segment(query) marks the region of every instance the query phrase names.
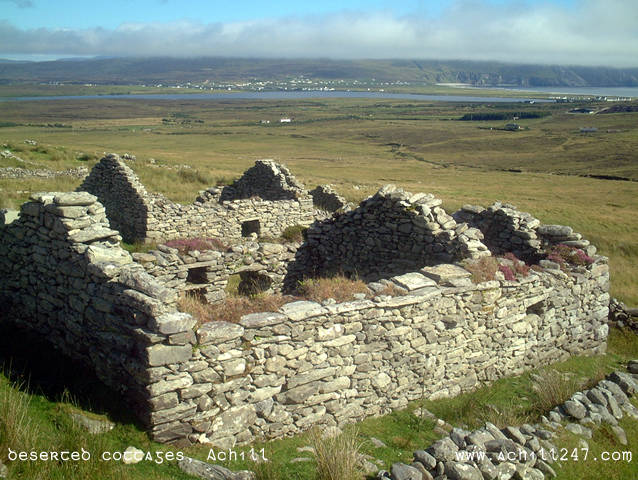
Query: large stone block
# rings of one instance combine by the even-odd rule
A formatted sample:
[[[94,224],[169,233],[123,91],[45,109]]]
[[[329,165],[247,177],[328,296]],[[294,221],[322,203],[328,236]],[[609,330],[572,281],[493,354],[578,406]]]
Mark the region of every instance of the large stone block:
[[[245,328],[240,325],[228,322],[219,321],[207,322],[200,328],[197,331],[198,344],[202,345],[223,343],[242,337]]]
[[[151,317],[148,325],[151,330],[167,335],[183,332],[190,330],[194,327],[197,322],[190,314],[182,312],[170,312],[157,317]]]
[[[183,363],[189,360],[192,355],[192,348],[190,345],[178,346],[169,346],[160,344],[159,345],[155,345],[146,348],[147,359],[150,366],[158,366]]]
[[[88,206],[93,204],[97,201],[97,197],[87,192],[66,192],[55,195],[53,200],[55,204],[62,206]]]

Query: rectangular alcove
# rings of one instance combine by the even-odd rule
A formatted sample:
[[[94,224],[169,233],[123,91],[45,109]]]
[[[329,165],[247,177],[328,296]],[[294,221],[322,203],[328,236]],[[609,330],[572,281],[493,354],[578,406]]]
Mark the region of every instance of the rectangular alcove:
[[[252,219],[250,220],[246,220],[242,222],[241,227],[241,233],[242,237],[249,237],[253,233],[260,235],[260,223],[258,219]]]

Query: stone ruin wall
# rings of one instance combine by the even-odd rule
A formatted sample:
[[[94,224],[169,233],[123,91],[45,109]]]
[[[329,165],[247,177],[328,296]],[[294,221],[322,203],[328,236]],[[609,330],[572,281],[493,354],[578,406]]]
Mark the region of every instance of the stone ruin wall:
[[[310,225],[314,219],[315,212],[312,199],[286,168],[270,160],[260,160],[231,186],[202,191],[194,203],[189,205],[181,205],[173,202],[162,195],[148,193],[135,174],[116,154],[109,154],[100,160],[78,190],[94,194],[105,207],[112,226],[120,232],[126,241],[164,241],[187,236],[238,238],[248,236],[246,229],[258,228],[260,235],[277,237],[288,227],[296,225]],[[255,226],[245,223],[252,222]]]
[[[307,240],[298,253],[296,264],[291,266],[290,285],[304,276],[322,276],[338,273],[354,276],[370,281],[409,271],[428,265],[440,263],[449,263],[466,258],[475,258],[491,254],[482,241],[483,235],[478,229],[459,224],[440,207],[442,201],[429,194],[411,194],[391,185],[387,185],[374,195],[363,201],[356,209],[336,214],[331,218],[313,224],[306,233]]]
[[[352,205],[345,200],[342,196],[337,193],[331,185],[321,185],[309,192],[313,199],[314,205],[328,212],[335,212],[340,210],[351,209]]]
[[[201,370],[183,373],[181,390],[166,395],[167,409],[193,427],[192,440],[211,442],[221,448],[263,437],[276,438],[304,431],[313,425],[342,425],[405,407],[410,400],[451,396],[478,386],[479,382],[492,380],[566,358],[570,355],[603,353],[606,347],[609,268],[602,256],[593,266],[574,277],[557,270],[532,275],[521,282],[494,281],[463,287],[448,287],[450,278],[428,272],[438,283],[421,272],[414,272],[391,279],[411,292],[404,296],[375,298],[336,304],[301,301],[286,304],[277,312],[246,315],[239,324],[212,321],[198,330],[198,340],[190,364]],[[202,393],[197,405],[209,408],[191,417],[180,397],[182,391]]]
[[[260,438],[276,438],[305,430],[313,425],[340,425],[403,407],[411,400],[455,395],[478,384],[577,354],[603,353],[606,347],[609,277],[607,258],[598,256],[592,265],[564,271],[552,265],[519,281],[494,281],[473,285],[461,267],[444,264],[462,258],[490,255],[481,241],[482,232],[455,221],[440,208],[440,201],[423,194],[412,195],[387,186],[357,209],[318,223],[310,229],[308,240],[294,255],[287,268],[293,271],[315,254],[322,271],[330,271],[340,260],[373,279],[390,270],[399,274],[385,279],[407,292],[395,298],[381,295],[345,303],[296,301],[285,305],[277,312],[244,315],[239,324],[215,321],[199,327],[190,315],[175,311],[176,289],[165,286],[171,281],[181,280],[179,267],[172,279],[162,277],[162,255],[137,263],[119,245],[119,233],[110,229],[103,207],[88,193],[37,195],[22,207],[20,219],[1,227],[0,290],[6,318],[39,332],[68,355],[89,364],[104,382],[124,394],[157,441],[210,441],[222,448]],[[535,230],[539,237],[556,239],[575,235],[564,227],[538,225]],[[397,255],[402,261],[377,268],[360,250],[367,244],[377,260]],[[200,256],[179,260],[190,266],[211,252],[200,252]],[[259,262],[259,246],[249,257]],[[374,255],[373,247],[386,249]],[[377,230],[388,222],[387,230]]]
[[[0,224],[0,298],[2,320],[15,323],[40,335],[66,355],[89,366],[103,382],[123,394],[146,425],[152,425],[152,391],[148,385],[154,381],[153,367],[168,358],[175,359],[191,357],[192,349],[190,339],[195,334],[187,328],[179,330],[175,318],[191,329],[195,322],[187,315],[176,312],[176,293],[158,283],[143,270],[120,245],[120,234],[109,227],[104,208],[93,195],[84,192],[34,194],[31,201],[22,205],[19,218],[6,225]]]
[[[496,202],[487,209],[480,206],[466,205],[452,215],[458,223],[465,223],[480,230],[484,236],[484,242],[489,248],[492,253],[498,255],[510,252],[514,253],[518,258],[528,261],[538,261],[539,253],[554,245],[561,244],[582,249],[590,256],[596,255],[596,248],[579,233],[575,233],[571,227],[558,225],[541,225],[540,221],[528,213],[518,211],[513,205]]]
[[[230,276],[237,274],[240,276],[239,292],[244,293],[282,293],[284,286],[284,281],[288,273],[288,265],[293,262],[299,243],[283,244],[247,241],[233,246],[227,251],[205,251],[181,252],[165,245],[160,245],[157,250],[152,250],[147,253],[132,253],[133,259],[142,265],[147,272],[167,288],[173,288],[180,292],[192,292],[202,297],[210,304],[219,303],[226,298],[226,289]]]

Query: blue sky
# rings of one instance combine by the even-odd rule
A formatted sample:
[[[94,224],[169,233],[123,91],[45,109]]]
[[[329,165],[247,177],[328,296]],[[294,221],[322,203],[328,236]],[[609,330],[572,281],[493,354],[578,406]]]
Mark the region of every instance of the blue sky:
[[[92,27],[115,28],[124,23],[148,23],[171,22],[177,20],[197,20],[205,22],[231,22],[296,16],[300,17],[322,15],[343,11],[371,12],[376,11],[398,16],[415,14],[432,18],[439,17],[444,10],[459,2],[447,0],[411,0],[405,1],[373,0],[325,0],[318,2],[312,2],[295,0],[241,1],[236,2],[196,0],[111,0],[103,2],[91,2],[76,0],[0,0],[3,12],[0,17],[21,28],[70,28],[75,29]],[[530,1],[487,0],[481,3],[496,5],[519,4],[517,5],[546,3],[556,5],[573,5],[574,0]]]
[[[255,1],[151,0],[111,0],[104,2],[65,0],[0,0],[0,58],[47,58],[102,55],[125,56],[220,56],[374,58],[400,58],[494,60],[509,62],[625,66],[638,66],[638,0],[418,0],[398,1],[376,0],[326,0],[315,2],[285,0]]]

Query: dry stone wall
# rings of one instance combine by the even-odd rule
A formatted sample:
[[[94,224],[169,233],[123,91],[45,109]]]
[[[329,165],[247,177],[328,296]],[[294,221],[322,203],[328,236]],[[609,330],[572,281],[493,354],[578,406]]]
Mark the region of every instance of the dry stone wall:
[[[331,185],[321,185],[309,192],[313,199],[314,206],[329,212],[335,212],[340,210],[349,209],[352,207],[342,196],[337,193]]]
[[[541,221],[526,212],[521,212],[514,205],[497,202],[487,209],[480,206],[466,205],[452,215],[457,222],[463,222],[481,231],[484,237],[484,242],[493,254],[498,255],[510,252],[514,253],[517,257],[527,261],[537,261],[540,255],[550,247],[559,244],[582,249],[590,256],[596,254],[596,248],[580,234],[573,231],[572,227],[559,225],[542,225]]]
[[[293,200],[297,198],[304,197],[308,195],[304,188],[285,166],[278,164],[272,160],[258,160],[255,165],[246,171],[241,178],[237,180],[231,185],[224,188],[221,198],[222,201],[244,199],[256,196],[266,200]]]
[[[606,347],[609,275],[606,259],[600,256],[593,265],[567,273],[560,270],[537,272],[518,282],[494,281],[451,288],[463,274],[458,267],[426,269],[420,272],[412,272],[390,279],[410,293],[396,297],[381,296],[343,303],[298,301],[284,305],[278,312],[245,315],[239,323],[211,322],[198,329],[193,356],[186,365],[189,374],[187,394],[203,411],[184,418],[195,430],[190,440],[209,442],[223,448],[260,437],[275,438],[300,432],[314,425],[339,425],[404,407],[410,400],[451,396],[475,387],[479,382],[492,380],[566,358],[570,355],[602,353]],[[181,403],[165,411],[166,417],[187,407]]]
[[[2,321],[13,322],[42,336],[68,356],[90,366],[102,381],[124,395],[142,420],[151,428],[157,421],[152,412],[154,404],[152,399],[158,388],[150,386],[157,380],[166,379],[169,372],[177,371],[178,364],[191,357],[194,320],[187,314],[175,312],[176,293],[153,280],[119,245],[120,237],[117,231],[111,229],[105,215],[105,209],[94,196],[85,192],[36,194],[22,206],[19,218],[10,224],[0,226],[0,298]],[[167,440],[177,437],[166,438],[156,431],[157,438]]]
[[[288,227],[296,225],[309,225],[314,219],[314,209],[311,197],[303,189],[286,168],[271,161],[260,161],[232,186],[221,189],[211,188],[202,192],[194,203],[189,205],[176,204],[162,195],[148,193],[133,171],[116,154],[108,154],[96,165],[79,189],[94,194],[105,207],[112,226],[119,230],[126,241],[165,241],[186,236],[222,237],[237,238],[255,233],[259,235],[277,237]]]
[[[305,276],[322,276],[338,273],[360,277],[369,281],[411,271],[424,266],[440,263],[448,263],[465,258],[477,258],[491,253],[481,241],[483,236],[480,231],[465,224],[459,224],[440,207],[442,201],[429,194],[419,193],[414,195],[388,184],[374,195],[365,200],[354,210],[342,213],[312,225],[307,232],[307,241],[299,250],[296,264],[290,267],[289,286]]]
[[[596,256],[589,266],[571,267],[545,262],[546,268],[514,281],[492,281],[472,285],[467,271],[445,262],[491,254],[481,240],[481,232],[455,220],[440,209],[440,201],[430,195],[406,193],[388,185],[355,209],[314,225],[308,232],[308,240],[298,249],[249,242],[229,252],[198,252],[183,257],[164,247],[146,257],[136,254],[136,263],[119,245],[120,235],[110,227],[104,207],[87,192],[38,194],[22,207],[20,217],[9,225],[0,225],[0,294],[4,317],[41,333],[63,352],[90,365],[104,382],[123,392],[157,441],[170,441],[185,438],[226,447],[260,438],[275,438],[303,431],[314,425],[340,425],[401,408],[411,400],[455,395],[478,384],[571,356],[605,351],[609,298],[609,270],[606,257]],[[189,283],[189,275],[196,267],[213,284],[236,267],[282,279],[284,270],[274,266],[274,261],[288,262],[286,281],[298,277],[300,266],[317,266],[314,272],[328,272],[340,266],[374,280],[382,278],[407,293],[393,297],[379,294],[346,303],[297,301],[284,305],[279,311],[245,315],[239,323],[213,322],[198,326],[190,315],[174,311],[178,290]],[[568,241],[576,235],[561,226],[539,226],[536,230],[542,242]],[[371,291],[383,291],[381,283],[370,283]]]
[[[169,288],[173,288],[181,292],[192,292],[204,297],[209,304],[217,303],[226,298],[225,288],[231,275],[239,274],[241,279],[238,290],[243,293],[278,293],[282,291],[288,265],[293,260],[299,244],[260,243],[249,241],[234,245],[226,251],[213,250],[181,252],[175,248],[160,245],[157,250],[153,250],[147,253],[133,253],[133,259],[144,266],[146,271],[162,284]]]

